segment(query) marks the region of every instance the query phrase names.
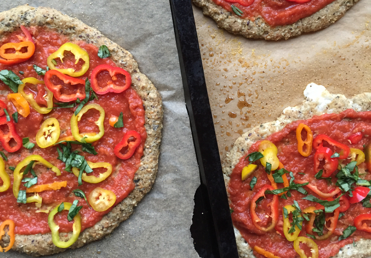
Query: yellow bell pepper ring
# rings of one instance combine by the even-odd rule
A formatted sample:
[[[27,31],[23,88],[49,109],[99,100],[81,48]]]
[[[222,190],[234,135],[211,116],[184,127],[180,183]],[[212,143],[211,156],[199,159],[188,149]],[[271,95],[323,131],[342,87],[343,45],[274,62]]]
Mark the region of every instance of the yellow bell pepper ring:
[[[30,155],[21,161],[16,167],[13,174],[14,179],[13,186],[13,193],[16,199],[17,198],[18,198],[19,191],[22,179],[23,179],[23,172],[20,171],[27,166],[30,162],[35,161],[37,161],[33,164],[33,168],[36,164],[42,164],[56,173],[57,176],[60,176],[61,174],[60,170],[47,161],[39,155]],[[27,198],[27,203],[31,203],[34,202],[40,204],[42,203],[42,199],[38,194],[34,194],[36,195]]]
[[[365,162],[365,154],[362,150],[354,148],[350,148],[350,153],[349,155],[352,161],[357,161],[357,166],[364,162]]]
[[[296,240],[297,239],[299,235],[301,230],[295,225],[295,230],[293,233],[289,233],[290,227],[291,229],[291,224],[289,218],[290,217],[285,217],[284,211],[283,213],[283,231],[285,236],[287,240],[291,242]],[[297,209],[292,206],[293,205],[287,205],[283,207],[287,210],[288,214],[288,215],[295,210]],[[300,222],[300,225],[302,225],[302,222]],[[301,215],[298,216],[301,217]]]
[[[97,177],[93,176],[89,176],[85,173],[82,174],[82,180],[88,183],[90,183],[94,184],[99,183],[107,179],[112,173],[112,166],[110,163],[104,162],[92,163],[94,162],[87,161],[88,164],[92,169],[97,168],[106,168],[107,170],[103,173],[99,174],[99,176]],[[73,167],[72,170],[73,174],[78,177],[80,172],[78,168]]]
[[[23,84],[21,84],[18,88],[18,93],[20,93],[27,101],[32,107],[34,109],[39,113],[42,114],[46,114],[52,111],[53,105],[53,94],[50,90],[45,87],[46,95],[47,96],[43,96],[47,103],[47,107],[41,107],[37,102],[34,97],[31,93],[27,94],[23,91],[27,83],[29,83],[35,85],[41,84],[44,85],[44,81],[40,81],[33,77],[29,77],[22,80]]]
[[[73,228],[73,232],[71,238],[66,242],[60,240],[59,233],[59,226],[54,222],[54,218],[58,211],[59,206],[56,206],[49,214],[48,219],[48,223],[51,230],[52,236],[52,240],[54,245],[60,248],[67,248],[71,246],[71,245],[75,243],[79,236],[81,231],[81,216],[78,212],[74,218]],[[64,210],[68,210],[71,208],[72,204],[68,202],[64,202]]]
[[[36,141],[37,145],[41,148],[45,148],[49,147],[53,145],[58,141],[60,134],[60,126],[58,120],[55,118],[49,118],[43,122],[39,130],[36,135]]]
[[[264,150],[263,153],[262,153],[264,157],[260,159],[261,164],[265,167],[267,162],[271,164],[271,169],[272,171],[277,170],[278,167],[280,162],[277,156],[276,152],[274,148],[268,148]]]
[[[30,113],[30,108],[28,103],[24,97],[19,93],[10,93],[9,95],[8,93],[7,99],[13,103],[17,110],[19,114],[23,116],[23,117],[27,117]]]
[[[241,179],[242,181],[246,180],[248,176],[256,170],[258,166],[254,164],[249,164],[249,165],[244,167],[241,174]]]
[[[59,49],[48,57],[47,60],[48,67],[52,70],[56,70],[64,74],[74,77],[79,77],[83,75],[88,71],[89,67],[89,63],[90,61],[88,53],[83,49],[77,45],[69,42],[64,44],[59,48]],[[58,57],[63,64],[64,53],[65,51],[69,51],[73,54],[74,54],[76,62],[74,63],[77,64],[81,58],[85,62],[82,66],[80,71],[77,71],[73,68],[62,69],[56,68],[56,66],[53,62],[53,60],[58,59]]]
[[[73,136],[77,141],[82,142],[83,137],[87,143],[89,143],[97,141],[104,136],[104,126],[105,112],[103,108],[100,105],[96,104],[89,104],[85,106],[81,109],[81,110],[77,115],[73,114],[70,121],[71,127],[71,132]],[[100,113],[99,119],[94,123],[98,126],[100,132],[92,136],[85,134],[82,136],[79,131],[78,124],[84,114],[90,109],[94,109],[98,110]]]
[[[311,253],[311,258],[318,258],[319,255],[318,246],[312,239],[304,237],[298,237],[294,242],[294,247],[295,251],[299,254],[300,258],[307,258],[307,257],[303,249],[300,248],[300,243],[306,244],[310,249]]]
[[[2,157],[0,157],[0,177],[3,182],[2,186],[0,186],[0,192],[4,192],[8,190],[10,185],[10,178],[5,169],[5,165],[4,161]]]
[[[270,148],[274,150],[273,151],[276,155],[278,154],[278,150],[277,148],[271,141],[267,140],[264,140],[260,142],[259,147],[259,152],[263,153],[266,149]]]

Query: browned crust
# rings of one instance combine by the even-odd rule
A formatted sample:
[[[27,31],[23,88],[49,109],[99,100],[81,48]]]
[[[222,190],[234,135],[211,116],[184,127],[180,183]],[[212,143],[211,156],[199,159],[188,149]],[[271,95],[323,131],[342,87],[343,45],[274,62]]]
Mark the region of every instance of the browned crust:
[[[308,17],[302,19],[290,25],[272,27],[266,23],[263,18],[259,17],[252,21],[248,19],[243,19],[219,6],[214,3],[213,0],[192,0],[195,5],[202,8],[204,15],[211,17],[217,24],[220,28],[224,29],[233,34],[241,35],[247,38],[258,39],[262,39],[275,41],[280,40],[287,39],[301,35],[301,34],[313,32],[326,28],[341,18],[353,5],[360,0],[336,0],[319,11]]]
[[[151,189],[156,177],[158,169],[158,162],[161,139],[163,113],[161,96],[150,80],[143,74],[139,70],[138,65],[130,53],[107,38],[97,30],[86,25],[80,21],[63,14],[53,9],[41,7],[34,8],[27,5],[23,5],[13,9],[0,13],[0,40],[8,34],[23,25],[27,27],[32,26],[44,26],[68,37],[71,41],[78,40],[83,41],[97,46],[106,45],[110,50],[112,58],[116,65],[123,68],[131,73],[132,79],[132,86],[142,99],[145,110],[145,126],[147,133],[147,138],[145,143],[144,154],[141,160],[141,165],[136,174],[134,180],[136,183],[135,189],[129,195],[98,223],[94,226],[83,231],[76,243],[71,246],[71,248],[78,248],[90,242],[100,239],[109,234],[123,221],[129,218],[132,213],[139,202]],[[51,233],[47,234],[27,235],[17,235],[12,249],[35,256],[48,255],[61,252],[65,250],[55,247],[52,242]],[[61,237],[62,240],[67,238]]]

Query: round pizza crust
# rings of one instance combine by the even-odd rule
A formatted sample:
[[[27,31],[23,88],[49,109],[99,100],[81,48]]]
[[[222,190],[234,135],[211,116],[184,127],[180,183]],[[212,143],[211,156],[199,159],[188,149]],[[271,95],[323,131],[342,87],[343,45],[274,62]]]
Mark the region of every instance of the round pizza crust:
[[[282,130],[285,126],[294,121],[309,119],[316,115],[321,115],[327,113],[339,113],[348,109],[353,109],[356,111],[367,111],[371,110],[371,93],[364,93],[356,95],[351,98],[347,98],[343,95],[337,94],[330,94],[323,86],[312,83],[306,87],[304,93],[305,99],[302,104],[294,107],[288,107],[284,109],[282,114],[278,117],[276,121],[264,123],[257,126],[248,131],[236,140],[230,152],[226,154],[226,157],[223,163],[223,171],[225,184],[228,189],[229,182],[231,173],[236,165],[254,143],[265,138],[274,133]],[[337,255],[333,256],[335,258],[350,258],[355,257],[359,258],[371,255],[371,240],[363,239],[356,242],[356,247],[351,244],[344,246]],[[241,235],[238,229],[234,227],[235,234],[239,257],[244,258],[251,258],[255,257],[251,248]]]
[[[262,39],[276,41],[298,36],[305,33],[314,32],[326,28],[338,20],[355,4],[360,0],[336,0],[322,9],[310,16],[302,19],[290,25],[272,27],[261,17],[257,17],[254,21],[247,19],[243,19],[219,6],[212,1],[214,0],[192,0],[195,5],[202,8],[204,15],[211,17],[217,24],[220,28],[224,29],[233,34],[241,35],[247,38],[258,39]]]
[[[111,55],[111,59],[120,67],[131,73],[132,79],[132,86],[142,99],[145,111],[145,125],[147,136],[144,148],[144,154],[142,158],[140,167],[136,173],[134,178],[135,188],[123,201],[113,208],[111,212],[104,216],[95,226],[85,229],[80,235],[78,239],[70,248],[75,249],[93,241],[98,240],[109,234],[133,213],[134,209],[141,200],[151,189],[153,185],[157,174],[159,154],[162,132],[162,126],[163,113],[161,96],[150,80],[143,74],[140,71],[137,63],[129,52],[107,38],[97,30],[76,19],[70,17],[50,8],[39,7],[35,8],[27,5],[23,5],[7,11],[0,13],[0,40],[11,32],[17,29],[22,25],[27,27],[34,26],[41,26],[55,31],[67,37],[72,41],[84,41],[99,47],[104,44],[110,49]],[[24,235],[16,235],[15,242],[12,249],[17,251],[26,253],[34,256],[49,255],[61,252],[66,250],[57,247],[53,245],[51,234]],[[73,233],[61,234],[61,240],[68,240]],[[10,239],[3,239],[5,243]]]

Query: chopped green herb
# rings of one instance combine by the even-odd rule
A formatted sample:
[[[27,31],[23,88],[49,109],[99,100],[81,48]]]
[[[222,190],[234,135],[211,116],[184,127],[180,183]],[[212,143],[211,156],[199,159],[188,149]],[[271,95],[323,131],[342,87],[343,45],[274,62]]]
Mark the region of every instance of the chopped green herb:
[[[338,218],[338,220],[345,215],[343,212],[340,212]]]
[[[16,122],[14,123],[18,123],[18,112],[16,112],[12,114],[13,120]]]
[[[307,236],[313,239],[316,239],[314,235],[313,235],[306,233]]]
[[[81,101],[74,114],[76,115],[80,112],[83,107],[90,99],[90,93],[93,92],[93,91],[90,86],[90,82],[87,77],[85,84],[85,92],[86,96],[84,100],[82,101]]]
[[[23,147],[25,147],[27,149],[32,149],[35,145],[34,143],[30,142],[29,138],[27,136],[25,139],[24,137],[22,141]]]
[[[15,167],[11,166],[9,166],[9,169],[13,171],[15,170]]]
[[[26,182],[27,183],[23,185],[27,188],[28,188],[32,186],[37,184],[38,178],[36,177],[32,178],[24,178],[22,181],[22,182]]]
[[[109,50],[107,46],[105,45],[101,45],[98,52],[98,57],[103,58],[101,59],[106,58],[111,56],[111,55]]]
[[[0,154],[2,158],[6,161],[8,161],[8,159],[4,152],[0,151]]]
[[[57,63],[53,58],[51,62],[55,65],[57,65]]]
[[[123,112],[120,112],[120,114],[118,120],[114,125],[114,128],[120,128],[124,127],[123,120]]]
[[[324,206],[325,208],[325,212],[328,213],[333,213],[336,208],[340,207],[340,202],[339,204],[340,197],[339,197],[332,201],[328,201],[319,199],[312,195],[309,195],[305,197],[302,199],[308,200],[314,202],[316,202]]]
[[[370,204],[371,194],[371,190],[366,197],[366,198],[361,201],[362,202],[362,206],[367,208],[371,208],[371,202]]]
[[[282,188],[273,190],[266,190],[265,193],[270,194],[274,194],[276,195],[284,192],[288,192],[285,194],[289,197],[291,197],[291,193],[288,191],[292,190],[296,190],[299,191],[304,194],[307,194],[306,190],[301,187],[305,186],[309,184],[309,182],[301,184],[297,184],[293,182],[295,178],[292,172],[289,172],[290,178],[289,186],[287,187]]]
[[[245,157],[245,159],[248,158],[250,163],[252,163],[264,157],[262,153],[258,152],[255,152],[251,153]]]
[[[68,221],[72,221],[73,219],[83,207],[81,206],[77,206],[78,202],[78,200],[74,200],[72,205],[70,209],[69,210],[68,215],[67,217]]]
[[[330,157],[333,158],[337,158],[341,155],[340,154],[336,152]]]
[[[239,16],[242,16],[243,12],[237,7],[233,5],[231,5],[231,7],[234,13]]]
[[[282,194],[280,198],[288,200],[287,199],[287,198],[286,194],[283,194],[283,196]]]
[[[257,181],[257,178],[254,176],[251,181],[250,184],[251,189],[252,191]]]
[[[62,202],[58,207],[58,211],[59,213],[63,211],[64,209],[64,203]]]
[[[9,70],[1,70],[0,73],[0,80],[4,82],[13,92],[17,93],[18,91],[18,86],[22,84],[24,84],[23,83],[17,75],[13,72]]]
[[[18,194],[17,201],[17,203],[21,203],[25,204],[27,203],[27,199],[26,192],[25,190],[20,190]]]
[[[234,212],[233,209],[230,208],[230,213],[232,214]]]
[[[282,177],[283,174],[288,173],[290,172],[288,171],[283,168],[279,170],[272,174],[275,182],[278,183],[284,183]]]
[[[338,179],[336,183],[337,187],[338,185],[342,191],[346,193],[349,192],[349,195],[352,196],[352,193],[350,192],[352,189],[353,184],[357,182],[359,178],[358,169],[356,165],[356,161],[353,161],[348,164],[338,172],[336,176]],[[355,169],[355,173],[350,173]]]
[[[270,163],[268,162],[266,162],[266,166],[265,171],[266,171],[268,175],[269,174],[271,173],[271,167],[272,167]]]
[[[295,232],[297,226],[301,231],[302,229],[302,223],[304,220],[302,216],[301,215],[301,210],[299,205],[296,200],[295,202],[294,200],[294,204],[291,206],[295,208],[295,210],[291,212],[293,216],[292,215],[292,220],[291,227],[288,232],[291,233]]]
[[[257,204],[258,204],[266,197],[262,196],[258,198],[255,202]]]
[[[315,232],[320,236],[324,235],[323,234],[323,232],[326,221],[325,213],[321,211],[321,213],[317,214],[316,219],[315,217],[314,223],[313,232]]]
[[[331,177],[327,177],[327,178],[322,177],[323,171],[324,170],[320,170],[315,176],[315,178],[320,179],[325,179],[329,185],[330,183],[331,185]]]
[[[19,71],[19,74],[24,75],[24,72],[23,71]]]
[[[82,147],[82,151],[95,155],[97,155],[97,153],[94,147],[91,143],[87,143],[86,141],[84,142],[72,141],[61,141],[56,144],[57,146],[57,144],[68,143],[72,144],[81,145]],[[84,140],[84,139],[85,138],[81,139]]]
[[[5,109],[3,109],[6,116],[6,121],[9,122],[11,121],[8,111]]]
[[[369,181],[362,179],[358,179],[356,183],[356,185],[365,186],[371,186],[371,183]]]
[[[339,237],[339,240],[343,240],[347,238],[351,235],[356,231],[356,227],[352,226],[349,226],[343,231],[343,235]]]
[[[27,175],[29,171],[31,171],[32,168],[34,163],[35,163],[35,161],[31,161],[26,167],[24,171],[23,172],[23,176],[26,176]]]
[[[288,213],[287,209],[283,207],[283,210],[284,218],[288,218]]]
[[[73,190],[74,195],[77,197],[84,198],[88,205],[89,205],[89,203],[84,192],[83,191],[79,189],[74,189],[76,190]]]
[[[298,172],[298,174],[303,175],[304,175],[306,174],[302,172]]]
[[[40,67],[36,65],[33,65],[34,70],[35,70],[38,75],[44,76],[47,71],[48,70],[44,70]]]

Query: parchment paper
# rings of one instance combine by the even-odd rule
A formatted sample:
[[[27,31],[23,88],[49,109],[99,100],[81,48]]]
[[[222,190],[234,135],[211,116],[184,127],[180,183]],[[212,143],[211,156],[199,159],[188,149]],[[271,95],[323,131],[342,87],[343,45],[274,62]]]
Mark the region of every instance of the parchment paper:
[[[157,179],[152,190],[136,208],[133,215],[128,220],[124,222],[107,238],[90,244],[82,248],[65,252],[54,257],[164,257],[198,257],[193,245],[189,229],[192,222],[193,207],[194,203],[193,199],[195,191],[200,181],[189,124],[189,119],[185,108],[178,57],[176,48],[170,8],[168,0],[112,0],[108,1],[78,0],[69,1],[51,0],[30,1],[12,0],[1,0],[0,12],[28,2],[31,6],[43,6],[52,7],[69,15],[78,18],[88,25],[96,28],[108,37],[132,53],[139,64],[141,71],[149,77],[162,95],[164,107],[164,127],[159,170]],[[11,252],[0,254],[1,257],[11,258],[28,257],[22,254]]]
[[[236,36],[217,28],[215,22],[202,14],[201,9],[194,7],[194,11],[205,73],[220,153],[222,158],[241,134],[251,128],[262,123],[275,120],[285,107],[298,105],[303,99],[303,91],[310,82],[324,85],[332,93],[339,93],[349,96],[371,90],[371,7],[368,0],[362,0],[347,12],[343,18],[324,30],[285,41],[275,42],[269,42],[262,40],[249,40],[240,36]]]

